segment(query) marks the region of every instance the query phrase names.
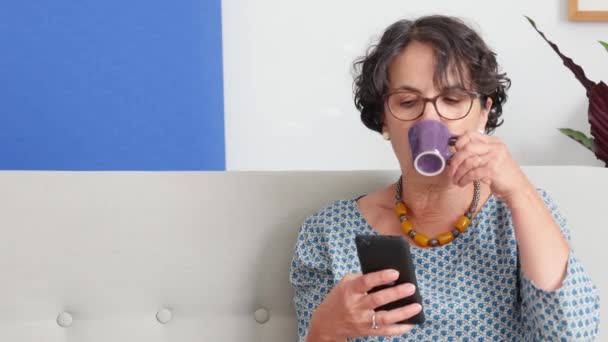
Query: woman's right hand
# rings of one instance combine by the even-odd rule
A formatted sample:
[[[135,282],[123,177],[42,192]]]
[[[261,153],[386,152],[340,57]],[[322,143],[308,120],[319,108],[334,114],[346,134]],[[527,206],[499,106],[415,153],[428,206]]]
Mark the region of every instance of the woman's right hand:
[[[387,284],[397,280],[399,273],[395,270],[383,270],[377,272],[365,274],[348,274],[331,290],[312,315],[308,336],[308,342],[327,341],[343,341],[348,338],[353,338],[363,336],[389,336],[405,334],[412,329],[413,325],[395,323],[416,316],[422,309],[420,304],[415,303],[388,311],[373,312],[375,308],[415,294],[415,288],[413,284],[403,284],[369,294],[367,292],[377,286]],[[372,318],[375,312],[377,329],[372,329]]]

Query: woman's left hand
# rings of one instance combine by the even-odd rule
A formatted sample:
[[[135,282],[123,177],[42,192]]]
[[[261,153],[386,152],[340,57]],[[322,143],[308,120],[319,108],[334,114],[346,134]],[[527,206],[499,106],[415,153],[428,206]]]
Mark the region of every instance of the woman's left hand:
[[[527,190],[532,186],[519,166],[512,157],[507,147],[500,139],[477,132],[467,132],[456,140],[454,147],[456,151],[450,160],[447,170],[454,183],[462,187],[477,180],[489,185],[491,190],[494,195],[504,200],[508,200],[522,190]]]

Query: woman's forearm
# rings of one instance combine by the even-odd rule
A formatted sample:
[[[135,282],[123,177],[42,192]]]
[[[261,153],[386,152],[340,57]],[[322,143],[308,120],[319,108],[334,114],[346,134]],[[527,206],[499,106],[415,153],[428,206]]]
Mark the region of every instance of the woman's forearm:
[[[561,232],[560,228],[538,192],[530,182],[526,187],[511,197],[505,200],[511,211],[512,215],[516,238],[519,248],[520,262],[524,275],[540,288],[549,291],[559,289],[566,274],[566,268],[570,250],[569,245]]]

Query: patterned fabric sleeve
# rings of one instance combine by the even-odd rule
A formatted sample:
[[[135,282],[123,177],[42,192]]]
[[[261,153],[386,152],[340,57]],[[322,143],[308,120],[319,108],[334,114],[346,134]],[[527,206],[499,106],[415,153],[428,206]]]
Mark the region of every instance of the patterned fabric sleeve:
[[[312,314],[325,297],[333,285],[332,275],[329,269],[326,240],[322,232],[322,227],[312,227],[310,218],[300,227],[290,271],[290,282],[295,291],[294,301],[297,319],[299,341],[305,341],[309,326]]]
[[[539,288],[528,278],[524,274],[520,269],[519,273],[520,279],[521,308],[524,327],[529,334],[529,339],[535,341],[586,341],[593,340],[598,333],[599,321],[599,298],[596,288],[584,268],[571,249],[567,264],[567,270],[566,275],[559,289],[550,292]],[[565,238],[570,242],[570,232],[566,225],[566,221],[549,195],[543,190],[538,190],[559,225]]]

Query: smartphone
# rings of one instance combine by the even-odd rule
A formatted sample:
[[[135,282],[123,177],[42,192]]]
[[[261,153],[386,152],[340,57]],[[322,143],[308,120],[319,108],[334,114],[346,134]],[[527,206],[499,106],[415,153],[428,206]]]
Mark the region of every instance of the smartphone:
[[[367,293],[372,293],[401,284],[408,283],[413,283],[416,287],[414,295],[384,305],[375,309],[374,311],[389,310],[415,303],[422,305],[422,299],[418,288],[413,261],[411,257],[409,244],[406,238],[402,236],[362,235],[357,235],[355,241],[358,255],[363,274],[389,269],[394,269],[399,271],[399,278],[394,282],[373,288]],[[425,320],[423,309],[420,313],[406,320],[398,322],[404,324],[422,324]]]

